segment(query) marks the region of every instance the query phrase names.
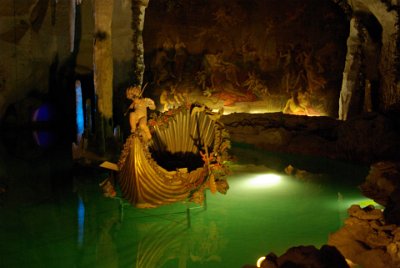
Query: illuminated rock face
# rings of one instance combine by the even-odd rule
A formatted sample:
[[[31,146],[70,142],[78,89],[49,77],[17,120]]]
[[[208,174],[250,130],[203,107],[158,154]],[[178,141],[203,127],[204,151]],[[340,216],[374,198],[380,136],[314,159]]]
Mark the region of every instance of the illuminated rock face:
[[[392,268],[399,267],[400,261],[399,249],[400,235],[400,228],[393,224],[389,224],[385,222],[382,211],[371,206],[361,208],[357,205],[353,205],[348,210],[349,218],[345,220],[345,224],[343,228],[329,236],[328,244],[336,247],[348,259],[362,267],[369,268]]]
[[[399,66],[396,60],[399,54],[398,48],[399,36],[399,31],[396,18],[398,15],[391,1],[355,0],[350,3],[353,15],[350,24],[350,29],[349,36],[347,40],[347,52],[342,85],[339,103],[339,111],[338,115],[339,119],[344,120],[363,111],[382,109],[386,109],[400,101],[399,89],[397,76],[399,72]]]

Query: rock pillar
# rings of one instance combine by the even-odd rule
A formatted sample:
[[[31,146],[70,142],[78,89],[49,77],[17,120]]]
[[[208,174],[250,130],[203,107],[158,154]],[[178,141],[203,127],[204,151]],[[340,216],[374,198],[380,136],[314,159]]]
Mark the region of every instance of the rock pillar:
[[[96,96],[97,115],[96,136],[100,153],[104,153],[106,149],[105,146],[105,140],[113,137],[113,124],[112,120],[113,116],[113,66],[112,43],[111,32],[113,8],[114,1],[106,0],[93,0],[93,11],[95,31],[94,32],[93,65],[94,73],[94,84]]]
[[[142,34],[144,25],[145,14],[145,10],[148,6],[149,0],[132,0],[132,10],[133,18],[132,22],[133,34],[133,50],[134,70],[134,74],[133,81],[135,85],[142,85],[143,81],[143,76],[145,68],[144,59],[144,51],[143,38]]]
[[[360,34],[357,19],[353,17],[350,22],[350,31],[349,36],[347,40],[347,52],[344,70],[343,75],[343,80],[339,100],[339,112],[338,116],[340,120],[346,120],[348,115],[349,110],[351,101],[354,93],[358,86],[359,80],[358,82],[361,64],[361,49],[362,43],[360,39]]]

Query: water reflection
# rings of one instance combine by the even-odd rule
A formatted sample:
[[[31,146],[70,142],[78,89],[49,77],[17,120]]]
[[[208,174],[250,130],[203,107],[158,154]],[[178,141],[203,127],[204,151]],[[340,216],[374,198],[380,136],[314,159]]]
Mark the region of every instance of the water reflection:
[[[75,260],[64,256],[74,256],[74,249],[69,246],[75,239],[75,223],[74,209],[70,208],[72,194],[72,175],[71,171],[72,163],[68,150],[64,146],[48,147],[41,147],[35,142],[32,129],[18,129],[11,131],[2,129],[0,133],[0,185],[5,191],[1,191],[0,222],[0,236],[3,241],[1,263],[1,267],[57,267],[56,259],[64,259],[63,264],[59,267],[71,267]]]
[[[57,199],[60,201],[65,198],[71,197],[72,181],[72,159],[70,146],[64,146],[68,143],[56,144],[47,143],[45,147],[35,141],[35,134],[40,133],[36,130],[26,129],[19,129],[12,131],[7,131],[1,130],[0,135],[0,182],[6,189],[4,201],[4,205],[15,206],[23,204],[34,204],[48,200],[53,200]],[[46,136],[51,137],[51,141],[55,141],[56,133],[49,130]]]
[[[6,267],[154,267],[160,268],[209,267],[240,267],[247,263],[253,264],[258,257],[271,251],[281,254],[293,245],[308,244],[320,245],[326,242],[329,233],[339,228],[347,208],[347,200],[358,198],[353,189],[337,183],[328,187],[326,181],[320,183],[299,181],[294,178],[283,177],[278,184],[268,187],[248,187],[253,178],[249,173],[261,173],[253,167],[249,168],[241,164],[230,179],[231,188],[227,196],[209,195],[207,199],[207,209],[188,204],[178,203],[154,209],[136,209],[118,199],[105,198],[98,184],[108,176],[102,169],[77,167],[72,164],[71,144],[57,144],[47,147],[38,147],[29,131],[15,133],[0,133],[0,187],[5,187],[6,193],[1,193],[0,220],[0,236],[3,240],[1,266]],[[363,179],[368,171],[358,176],[352,166],[347,170],[342,166],[327,161],[326,165],[335,172],[330,172],[328,168],[318,172],[333,174],[336,180],[357,177]],[[190,229],[188,224],[187,207],[191,208]],[[266,156],[260,156],[265,163],[274,163]],[[316,163],[314,159],[310,164],[322,169],[323,165]],[[281,171],[288,164],[282,158]],[[249,154],[241,152],[240,156],[246,158]],[[252,148],[251,155],[258,153]]]
[[[221,263],[222,259],[220,253],[228,242],[223,238],[215,221],[207,221],[200,213],[207,213],[201,208],[190,214],[199,214],[190,216],[191,224],[189,228],[185,205],[172,206],[149,211],[137,209],[129,206],[122,206],[124,217],[114,212],[113,216],[104,221],[100,228],[101,232],[97,242],[98,256],[101,256],[101,263],[97,263],[98,267],[132,267],[151,268],[158,267],[162,268],[175,267],[183,268],[200,266],[205,267],[209,263]]]
[[[55,143],[55,137],[56,139],[54,132],[47,130],[36,130],[34,131],[33,132],[33,136],[36,143],[39,147],[49,147]]]
[[[227,239],[223,237],[218,227],[216,222],[212,222],[207,226],[201,225],[195,226],[192,234],[193,236],[191,240],[190,251],[190,258],[192,262],[197,262],[203,264],[210,262],[215,262],[222,263],[221,251],[227,247],[228,241]]]

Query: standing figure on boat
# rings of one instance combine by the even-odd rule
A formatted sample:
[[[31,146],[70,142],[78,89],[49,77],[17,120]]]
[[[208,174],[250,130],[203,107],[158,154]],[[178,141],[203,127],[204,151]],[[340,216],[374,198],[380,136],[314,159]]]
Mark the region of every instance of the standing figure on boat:
[[[147,108],[152,109],[150,110],[155,110],[156,107],[154,101],[149,98],[142,98],[142,91],[140,87],[129,87],[126,91],[126,97],[133,101],[129,107],[129,120],[131,129],[131,133],[135,133],[138,127],[142,137],[143,137],[144,141],[149,141],[151,138],[151,134],[149,129],[147,125]]]

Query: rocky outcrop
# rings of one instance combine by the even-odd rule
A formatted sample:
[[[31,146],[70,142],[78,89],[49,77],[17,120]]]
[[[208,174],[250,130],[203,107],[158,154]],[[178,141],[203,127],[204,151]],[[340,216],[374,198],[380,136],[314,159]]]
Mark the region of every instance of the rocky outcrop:
[[[380,114],[371,113],[355,118],[351,119],[338,126],[338,138],[336,142],[337,148],[337,152],[340,158],[357,160],[370,163],[384,159],[399,159],[400,138],[398,128],[392,120],[387,116]]]
[[[248,143],[267,150],[309,154],[321,154],[324,156],[334,156],[335,144],[334,142],[337,138],[336,130],[340,122],[332,118],[324,117],[319,118],[313,117],[288,115],[280,113],[256,114],[234,113],[222,117],[222,121],[230,133],[232,142]]]
[[[274,151],[320,156],[336,159],[343,159],[367,163],[371,163],[384,159],[400,159],[400,137],[396,123],[387,116],[382,114],[371,113],[345,121],[340,121],[333,118],[325,117],[313,117],[289,115],[280,113],[256,114],[235,113],[223,116],[221,120],[230,133],[232,142],[252,144],[259,148]]]
[[[329,236],[328,244],[334,246],[348,259],[364,268],[393,268],[400,267],[400,227],[396,225],[386,223],[383,217],[383,213],[381,209],[377,209],[372,206],[362,208],[357,205],[353,205],[348,209],[349,217],[345,222],[342,228]]]
[[[394,192],[400,185],[400,174],[398,164],[388,161],[380,161],[382,162],[375,163],[371,166],[370,170],[365,182],[359,187],[364,195],[372,199],[380,205],[387,206],[389,202],[391,196]]]
[[[385,206],[384,215],[386,222],[400,225],[400,164],[388,161],[381,161],[371,165],[370,171],[364,183],[359,187],[364,195],[372,199],[379,204]]]
[[[266,268],[302,267],[325,268],[330,267],[341,268],[345,268],[349,267],[346,261],[339,251],[335,247],[327,245],[324,245],[319,249],[313,246],[303,246],[293,247],[288,250],[282,255],[278,257],[273,253],[269,253],[266,257],[264,261],[257,267]],[[244,266],[244,268],[254,268],[257,266]]]

